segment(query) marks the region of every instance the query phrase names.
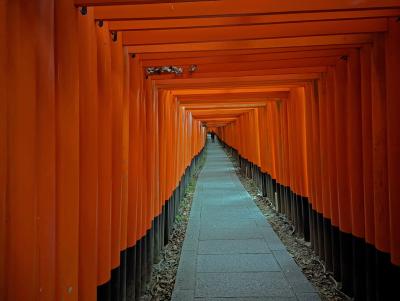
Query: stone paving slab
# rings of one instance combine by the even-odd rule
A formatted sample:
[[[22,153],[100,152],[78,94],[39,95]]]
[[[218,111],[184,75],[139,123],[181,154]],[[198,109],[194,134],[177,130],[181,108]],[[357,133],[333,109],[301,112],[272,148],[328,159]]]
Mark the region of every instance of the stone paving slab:
[[[214,272],[257,272],[268,271],[272,272],[281,270],[274,257],[272,254],[249,254],[244,253],[240,254],[215,254],[197,255],[197,272],[207,272],[209,273]]]
[[[193,300],[198,301],[295,301],[298,300],[294,297],[259,297],[261,298],[253,297],[245,297],[241,298],[196,298]]]
[[[217,231],[201,231],[200,234],[200,240],[208,240],[219,239],[217,240],[228,239],[230,240],[235,239],[248,239],[263,238],[262,234],[258,232],[254,232],[253,229],[243,228],[238,228],[236,227],[232,229],[230,228],[221,228]]]
[[[252,297],[275,296],[279,296],[290,297],[294,295],[282,272],[252,272],[248,273],[197,273],[196,282],[195,297]]]
[[[261,239],[229,240],[223,239],[225,240],[210,240],[200,241],[198,247],[198,254],[253,254],[262,253],[266,254],[271,252],[266,243],[265,240]]]
[[[189,222],[183,246],[172,301],[209,300],[220,301],[224,300],[251,301],[255,300],[278,301],[316,301],[321,299],[312,284],[307,280],[270,225],[251,198],[236,175],[232,164],[218,144],[209,143],[207,159],[198,179],[192,205]]]

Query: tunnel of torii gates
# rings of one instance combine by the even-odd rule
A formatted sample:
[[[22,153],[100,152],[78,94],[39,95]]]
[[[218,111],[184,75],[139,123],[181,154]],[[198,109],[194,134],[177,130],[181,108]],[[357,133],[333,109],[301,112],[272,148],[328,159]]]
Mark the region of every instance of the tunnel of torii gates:
[[[203,152],[207,131],[214,130],[228,151],[239,158],[241,166],[258,184],[264,195],[276,201],[276,208],[290,219],[299,235],[308,241],[327,268],[342,285],[342,291],[358,300],[394,300],[399,295],[400,243],[400,0],[275,1],[237,0],[205,1],[66,0],[0,0],[0,23],[0,300],[13,301],[44,300],[133,300],[141,295],[149,278],[151,265],[168,239],[177,209],[190,175]],[[183,69],[182,74],[148,74],[146,67],[175,66]]]

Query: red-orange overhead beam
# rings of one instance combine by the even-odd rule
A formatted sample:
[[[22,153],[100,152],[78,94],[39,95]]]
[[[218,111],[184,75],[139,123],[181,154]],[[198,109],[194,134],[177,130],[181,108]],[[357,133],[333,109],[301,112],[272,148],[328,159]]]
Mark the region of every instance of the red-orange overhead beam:
[[[267,53],[243,54],[239,56],[235,54],[226,53],[226,56],[213,56],[193,57],[167,58],[147,60],[143,61],[143,66],[146,67],[150,66],[177,65],[181,66],[186,65],[194,64],[198,65],[200,71],[201,64],[224,63],[251,62],[286,59],[305,58],[310,58],[334,56],[340,56],[348,54],[351,48],[335,48],[333,49],[311,50],[299,51],[279,52]],[[196,72],[191,75],[196,76]]]
[[[220,57],[224,57],[227,55],[234,55],[238,56],[254,54],[280,53],[284,53],[304,51],[324,50],[331,49],[348,49],[356,47],[361,47],[363,44],[353,44],[318,45],[314,45],[294,47],[292,48],[282,47],[259,49],[239,49],[217,50],[195,51],[178,51],[180,52],[173,51],[167,52],[145,53],[138,55],[144,63],[148,60],[166,59],[183,58],[198,58],[215,56]]]
[[[242,115],[242,113],[239,113],[235,114],[215,114],[211,115],[209,114],[199,115],[193,116],[194,120],[209,121],[225,121],[223,122],[231,121],[235,120]]]
[[[122,20],[110,21],[109,28],[116,31],[160,29],[177,28],[209,27],[216,26],[248,25],[253,24],[265,24],[297,22],[325,20],[358,19],[374,18],[394,16],[400,15],[400,9],[381,9],[377,10],[344,11],[305,13],[297,13],[270,15],[271,14],[255,15],[248,15],[217,17],[200,17],[186,18],[158,19]]]
[[[213,110],[206,112],[202,113],[192,112],[191,113],[194,119],[199,120],[211,120],[209,119],[215,120],[215,118],[221,118],[226,120],[226,118],[236,118],[240,116],[244,113],[247,113],[252,111],[254,109],[245,109],[247,110],[242,109],[241,111],[233,112],[221,112]]]
[[[248,110],[246,111],[240,112],[228,114],[229,113],[223,114],[218,114],[213,112],[200,115],[194,115],[193,116],[194,112],[191,112],[192,115],[194,120],[209,121],[222,121],[226,122],[229,121],[233,121],[242,116],[242,114],[250,112],[252,110]]]
[[[267,61],[245,62],[241,62],[241,61],[229,64],[223,63],[203,64],[198,67],[198,71],[194,72],[197,74],[203,73],[226,72],[230,72],[256,70],[279,69],[285,68],[306,67],[327,66],[335,64],[339,57],[340,56],[330,56],[332,57],[312,58],[301,58],[291,59],[273,60]],[[190,66],[183,66],[187,70]]]
[[[234,82],[230,81],[222,82],[213,82],[195,83],[184,85],[171,85],[167,87],[175,96],[180,95],[184,95],[197,94],[199,90],[203,91],[210,88],[214,89],[211,94],[223,93],[224,89],[228,93],[233,93],[233,89],[241,87],[248,89],[245,91],[288,91],[292,88],[302,86],[309,80],[294,80],[292,81],[284,80],[281,81],[256,81]],[[162,91],[165,87],[163,86],[158,88]],[[217,92],[218,88],[223,90],[221,92]]]
[[[196,113],[192,115],[194,116],[197,115],[204,113],[209,114],[209,113],[214,114],[222,114],[220,115],[227,114],[232,114],[232,112],[239,112],[239,113],[251,111],[253,109],[249,108],[226,108],[215,111],[211,108],[203,108],[205,109],[197,110],[196,109]]]
[[[207,123],[208,125],[213,124],[224,125],[228,124],[237,120],[237,117],[232,117],[230,118],[210,118],[198,119],[194,118],[194,120],[199,120]]]
[[[291,87],[287,86],[280,86],[247,86],[221,87],[221,86],[209,88],[203,87],[201,89],[193,88],[183,88],[171,89],[171,94],[175,96],[184,95],[198,95],[200,92],[202,95],[223,94],[246,93],[257,92],[264,92],[285,91],[289,91]]]
[[[225,86],[231,84],[243,85],[243,84],[251,82],[257,84],[261,84],[275,82],[306,80],[318,79],[320,77],[320,73],[325,72],[327,68],[323,66],[316,66],[318,67],[296,68],[276,69],[264,70],[238,71],[233,74],[230,72],[224,72],[209,74],[211,73],[202,73],[192,76],[172,77],[160,77],[152,76],[151,79],[154,80],[159,88],[167,89],[179,86],[180,87],[188,87],[196,85],[202,86],[203,85],[207,85],[211,86],[220,85]]]
[[[198,99],[197,101],[193,101],[189,103],[184,102],[180,102],[179,105],[184,107],[188,109],[197,108],[207,108],[214,107],[212,108],[225,107],[230,108],[243,107],[255,105],[263,105],[270,101],[276,100],[276,98],[270,99],[260,98],[247,101],[248,100],[238,101],[233,101],[229,98],[225,100],[225,99],[218,100],[211,102],[206,98],[202,99]]]
[[[215,121],[205,121],[208,127],[222,127],[227,125],[235,121],[236,119],[235,120],[231,120],[225,121],[224,120],[218,121],[219,120]],[[199,120],[202,121],[204,120]]]
[[[261,107],[265,106],[265,102],[260,101],[258,102],[253,102],[249,103],[242,102],[233,104],[228,102],[224,103],[220,103],[212,104],[200,102],[196,104],[190,104],[182,106],[187,110],[192,111],[207,109],[211,109],[216,110],[230,108],[250,108]]]
[[[174,51],[204,51],[219,50],[242,49],[280,48],[310,46],[332,45],[351,44],[361,44],[371,42],[371,34],[362,34],[325,35],[301,37],[277,38],[267,39],[240,40],[232,41],[200,42],[186,43],[161,44],[143,45],[127,46],[128,53],[152,53]]]
[[[207,95],[205,101],[213,102],[218,101],[222,99],[228,99],[231,101],[244,101],[250,99],[261,99],[265,100],[268,98],[287,98],[289,94],[287,91],[268,91],[266,92],[254,92],[232,93],[223,93]],[[193,101],[197,101],[202,98],[204,98],[204,94],[198,93],[200,94],[193,94],[189,95],[179,96],[178,99],[180,103],[189,103]]]
[[[240,117],[239,115],[238,117],[232,118],[215,118],[195,119],[194,120],[202,122],[207,124],[207,126],[216,125],[220,125],[225,124],[225,125],[237,122],[237,121]]]
[[[266,101],[264,100],[265,101],[253,102],[249,103],[244,102],[233,104],[229,103],[229,102],[213,104],[206,103],[202,103],[200,100],[197,104],[186,105],[183,107],[187,110],[191,111],[208,110],[216,110],[235,109],[233,110],[240,109],[253,108],[257,107],[261,107],[266,105]]]
[[[287,80],[304,80],[317,79],[320,77],[320,73],[325,72],[326,68],[325,66],[314,66],[316,67],[296,68],[273,69],[259,70],[251,70],[231,72],[224,72],[202,73],[194,74],[190,75],[186,74],[178,77],[173,75],[165,76],[151,76],[150,78],[156,82],[158,86],[166,87],[168,85],[185,85],[191,83],[219,82],[224,83],[231,81],[232,82],[239,82],[243,83],[246,82],[280,80],[278,81]],[[314,71],[303,72],[299,71],[301,69],[314,69]]]
[[[400,8],[400,0],[363,0],[359,1],[347,0],[323,1],[318,0],[302,1],[285,0],[277,1],[270,1],[250,0],[246,1],[224,0],[211,2],[203,1],[195,3],[181,3],[169,4],[165,3],[157,4],[153,4],[150,10],[148,5],[124,5],[108,7],[96,7],[95,14],[96,19],[110,20],[111,19],[128,19],[163,18],[190,17],[232,15],[267,14],[291,13],[299,13],[323,11],[342,11],[359,10],[379,8]]]
[[[192,117],[196,120],[199,120],[209,122],[219,122],[217,123],[226,122],[231,122],[237,120],[238,116],[241,116],[239,115],[235,117],[201,117]]]
[[[121,5],[144,5],[149,4],[170,3],[194,2],[211,1],[219,1],[217,0],[75,0],[74,2],[76,6],[100,6]]]
[[[234,118],[239,116],[244,113],[252,111],[254,109],[248,108],[246,109],[236,109],[226,110],[228,109],[220,110],[214,110],[212,109],[207,111],[207,110],[192,112],[191,113],[193,117],[194,118],[198,119],[209,118],[219,118],[217,117],[226,118]]]
[[[252,25],[230,26],[206,28],[163,29],[135,31],[129,31],[123,32],[123,45],[162,44],[197,42],[211,42],[216,41],[239,40],[269,38],[297,37],[308,36],[345,34],[383,32],[387,30],[387,18],[376,18],[374,19],[344,20],[319,21],[292,23],[285,23],[261,25]]]
[[[198,115],[192,117],[196,120],[207,121],[231,121],[235,120],[242,115],[242,113],[239,113],[235,114],[216,114],[208,115],[209,114],[202,115]]]

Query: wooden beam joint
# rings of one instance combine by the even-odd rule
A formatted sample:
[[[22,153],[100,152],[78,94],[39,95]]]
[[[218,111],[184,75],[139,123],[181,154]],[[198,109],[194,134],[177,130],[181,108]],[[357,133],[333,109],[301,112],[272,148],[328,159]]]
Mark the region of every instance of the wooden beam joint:
[[[79,9],[81,14],[84,16],[87,15],[88,11],[87,10],[87,6],[81,6],[83,7],[79,7],[81,8]]]

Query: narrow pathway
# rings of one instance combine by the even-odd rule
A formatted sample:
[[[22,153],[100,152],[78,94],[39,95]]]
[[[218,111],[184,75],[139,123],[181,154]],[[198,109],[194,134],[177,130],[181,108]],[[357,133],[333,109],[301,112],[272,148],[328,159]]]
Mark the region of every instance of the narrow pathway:
[[[209,143],[207,157],[204,167],[199,176],[191,210],[190,217],[180,261],[172,301],[207,300],[223,300],[227,298],[235,300],[304,300],[311,301],[320,299],[313,286],[305,277],[256,205],[242,185],[235,173],[233,166],[218,143]]]

